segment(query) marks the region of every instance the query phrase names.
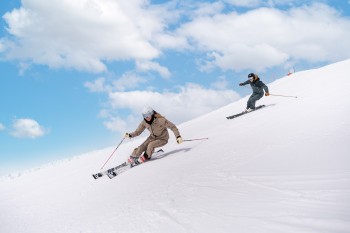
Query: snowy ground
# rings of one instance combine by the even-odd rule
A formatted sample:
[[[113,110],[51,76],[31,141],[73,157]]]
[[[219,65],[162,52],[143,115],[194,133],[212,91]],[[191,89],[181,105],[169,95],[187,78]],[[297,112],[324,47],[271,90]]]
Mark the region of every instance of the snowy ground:
[[[265,97],[258,102],[268,107],[233,120],[226,120],[225,116],[242,111],[245,107],[247,97],[225,107],[179,126],[183,139],[210,137],[208,140],[187,142],[177,146],[173,134],[168,145],[164,146],[165,153],[162,157],[132,169],[111,180],[106,177],[95,181],[91,175],[99,170],[114,148],[107,148],[26,172],[5,176],[0,179],[0,232],[9,233],[147,233],[214,233],[228,232],[247,233],[350,233],[350,80],[350,59],[322,68],[293,74],[268,85],[272,94],[297,95],[299,98]],[[106,167],[116,165],[124,161],[132,150],[145,139],[141,137],[122,144]]]

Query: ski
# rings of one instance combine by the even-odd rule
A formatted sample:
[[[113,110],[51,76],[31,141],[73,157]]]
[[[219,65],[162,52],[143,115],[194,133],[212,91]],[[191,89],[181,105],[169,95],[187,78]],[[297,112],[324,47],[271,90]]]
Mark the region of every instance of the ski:
[[[92,175],[94,179],[96,179],[100,178],[105,175],[108,175],[109,173],[113,173],[114,171],[119,169],[128,165],[128,162],[125,162],[115,167],[113,167],[105,171],[97,173]]]
[[[107,176],[111,179],[131,168],[136,165],[133,165],[128,162],[124,162],[124,163],[120,165],[123,165],[118,168],[119,169],[114,169],[107,172]]]
[[[260,109],[264,107],[265,107],[265,105],[261,105],[257,107],[253,110],[249,112],[244,112],[229,116],[225,117],[228,119],[233,119],[238,117],[249,113]]]
[[[107,176],[111,179],[124,172],[138,165],[143,164],[141,163],[136,162],[138,163],[132,162],[133,163],[128,162],[122,163],[127,165],[119,167],[118,169],[114,169],[114,170],[107,173]],[[159,151],[154,152],[152,156],[156,155],[157,156],[163,152],[165,152],[161,149],[157,150]],[[152,158],[151,159],[152,161]]]
[[[133,167],[137,165],[138,164],[131,164],[127,161],[115,167],[113,167],[102,172],[97,173],[92,175],[94,179],[98,179],[106,175],[111,179],[120,174]],[[153,155],[157,155],[163,153],[161,152],[165,152],[161,149],[159,149],[159,150],[153,153]]]

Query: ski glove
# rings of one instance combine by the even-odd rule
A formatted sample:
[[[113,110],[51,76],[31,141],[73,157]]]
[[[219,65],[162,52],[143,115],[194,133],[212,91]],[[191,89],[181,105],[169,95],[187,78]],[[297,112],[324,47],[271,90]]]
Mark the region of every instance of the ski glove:
[[[265,96],[269,96],[269,93],[267,92],[266,91]]]
[[[176,140],[178,144],[181,144],[183,141],[182,137],[180,136],[178,136]]]
[[[124,136],[124,138],[131,138],[131,135],[129,133],[125,133]]]
[[[240,82],[239,86],[243,86],[245,84],[241,83]]]

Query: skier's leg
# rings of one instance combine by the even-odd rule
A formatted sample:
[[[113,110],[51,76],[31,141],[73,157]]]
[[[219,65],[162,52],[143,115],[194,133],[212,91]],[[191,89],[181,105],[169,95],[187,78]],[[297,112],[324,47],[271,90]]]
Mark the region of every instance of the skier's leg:
[[[136,157],[138,158],[141,154],[147,150],[148,144],[149,144],[151,140],[148,138],[147,140],[142,143],[139,147],[135,148],[133,152],[132,153],[132,157]]]
[[[255,108],[256,101],[262,98],[263,94],[253,94],[249,99],[249,108],[254,110]]]
[[[147,147],[150,141],[151,141],[148,137],[147,140],[143,142],[140,146],[134,149],[131,155],[128,160],[129,163],[133,166],[138,164],[141,163],[137,161],[141,158],[142,158],[141,155],[143,153],[147,150]]]
[[[245,109],[254,109],[255,104],[254,97],[256,95],[252,94],[249,98],[247,102],[247,108]]]
[[[150,159],[155,149],[155,148],[163,146],[167,144],[169,142],[166,140],[155,140],[153,141],[152,141],[148,144],[146,152],[144,154],[145,159]]]

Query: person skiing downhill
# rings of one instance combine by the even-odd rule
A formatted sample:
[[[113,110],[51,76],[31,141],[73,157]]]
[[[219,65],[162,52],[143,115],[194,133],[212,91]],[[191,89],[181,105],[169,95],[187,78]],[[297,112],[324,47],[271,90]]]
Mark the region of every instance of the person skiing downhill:
[[[171,129],[175,135],[177,143],[179,144],[183,142],[182,138],[177,127],[163,116],[158,113],[150,107],[146,107],[142,112],[143,118],[137,129],[133,132],[124,134],[124,138],[132,138],[138,136],[146,129],[150,130],[150,135],[139,147],[135,148],[131,155],[129,159],[129,163],[133,165],[142,163],[150,159],[153,153],[155,148],[163,146],[167,144],[169,138],[169,134],[167,129]]]
[[[238,85],[243,86],[249,84],[251,85],[253,92],[247,102],[247,106],[245,110],[242,112],[249,112],[255,110],[255,105],[256,101],[262,98],[264,94],[264,90],[265,92],[265,96],[269,96],[269,91],[268,87],[264,84],[256,74],[252,73],[248,74],[248,80]]]

